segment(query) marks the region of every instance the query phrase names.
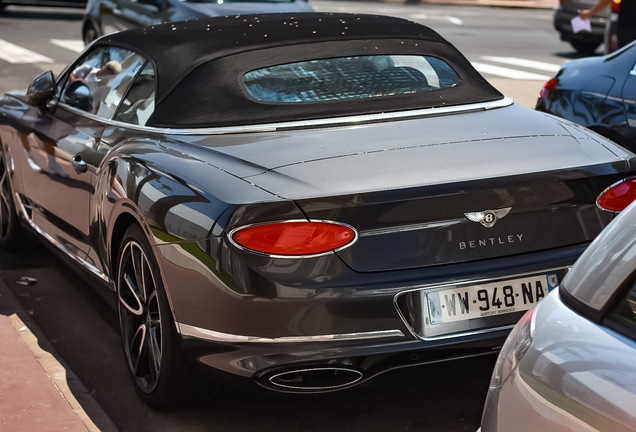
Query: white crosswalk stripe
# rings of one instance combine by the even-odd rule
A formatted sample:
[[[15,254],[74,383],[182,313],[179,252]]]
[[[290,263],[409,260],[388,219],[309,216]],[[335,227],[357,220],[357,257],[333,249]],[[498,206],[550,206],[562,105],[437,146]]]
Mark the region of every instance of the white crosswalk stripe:
[[[55,45],[69,50],[75,52],[79,53],[84,49],[84,45],[83,41],[79,40],[68,40],[54,39],[49,40]]]
[[[430,20],[447,21],[455,25],[460,26],[464,24],[462,20],[456,17],[452,16],[440,15],[418,14],[411,14],[411,18],[415,20]]]
[[[538,61],[533,60],[510,57],[482,56],[481,59],[488,61],[526,68],[534,69],[547,72],[556,73],[560,69],[560,65]]]
[[[498,76],[511,79],[522,80],[534,80],[545,81],[549,80],[551,76],[515,69],[498,66],[479,62],[470,62],[480,73],[485,74]]]
[[[0,39],[0,59],[8,62],[14,64],[43,63],[52,63],[55,61],[48,57],[22,47]]]

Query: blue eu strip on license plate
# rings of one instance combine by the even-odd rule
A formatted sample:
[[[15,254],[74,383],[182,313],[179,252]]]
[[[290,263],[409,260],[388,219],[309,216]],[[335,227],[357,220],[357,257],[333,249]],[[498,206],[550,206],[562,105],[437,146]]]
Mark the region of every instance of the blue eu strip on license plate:
[[[428,322],[432,325],[442,324],[517,312],[530,309],[558,285],[558,278],[555,273],[539,275],[527,276],[514,279],[459,287],[441,289],[436,291],[427,292],[426,298],[428,317]]]

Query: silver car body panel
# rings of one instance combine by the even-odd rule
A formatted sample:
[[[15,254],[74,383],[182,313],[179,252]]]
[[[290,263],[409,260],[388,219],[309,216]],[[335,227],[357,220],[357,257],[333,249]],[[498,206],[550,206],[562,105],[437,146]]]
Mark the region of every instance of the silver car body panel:
[[[636,260],[636,237],[624,233],[632,232],[636,223],[636,207],[630,206],[596,238],[592,245],[599,244],[598,246],[590,246],[578,260],[560,286],[579,301],[596,310],[600,310],[604,307],[614,291],[633,271]]]
[[[556,289],[535,308],[533,341],[516,367],[508,375],[500,387],[489,391],[482,421],[481,432],[535,432],[539,431],[564,432],[603,431],[620,432],[633,431],[636,424],[636,363],[634,357],[636,342],[584,318],[563,304]],[[506,363],[515,361],[509,358]]]

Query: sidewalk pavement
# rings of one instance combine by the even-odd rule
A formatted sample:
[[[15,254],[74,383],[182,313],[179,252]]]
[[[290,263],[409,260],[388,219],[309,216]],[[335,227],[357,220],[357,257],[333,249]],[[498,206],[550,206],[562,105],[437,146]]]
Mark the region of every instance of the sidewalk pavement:
[[[4,432],[54,432],[58,431],[79,432],[114,432],[118,430],[114,423],[103,410],[77,377],[67,366],[28,314],[24,311],[7,286],[0,279],[0,430]],[[557,5],[557,0],[408,0],[406,4],[457,5],[486,6],[555,9]],[[381,0],[393,3],[405,3],[405,0]]]
[[[0,432],[56,432],[60,431],[77,432],[115,432],[119,430],[74,373],[67,367],[50,342],[45,338],[32,319],[23,309],[4,282],[0,279]]]

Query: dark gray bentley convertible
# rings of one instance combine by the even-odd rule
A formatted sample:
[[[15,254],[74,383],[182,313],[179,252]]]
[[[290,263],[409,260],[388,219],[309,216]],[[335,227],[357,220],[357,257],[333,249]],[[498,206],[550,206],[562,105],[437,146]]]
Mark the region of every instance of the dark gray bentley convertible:
[[[522,314],[554,288],[587,245],[634,196],[635,156],[600,136],[564,120],[515,105],[487,83],[454,47],[429,28],[394,17],[312,14],[225,17],[171,24],[108,35],[91,44],[56,80],[49,71],[36,78],[26,92],[5,95],[0,102],[0,209],[0,241],[5,248],[18,241],[21,229],[31,229],[115,292],[124,353],[138,393],[154,407],[168,407],[186,400],[199,369],[282,392],[320,392],[348,388],[394,368],[492,353]]]

